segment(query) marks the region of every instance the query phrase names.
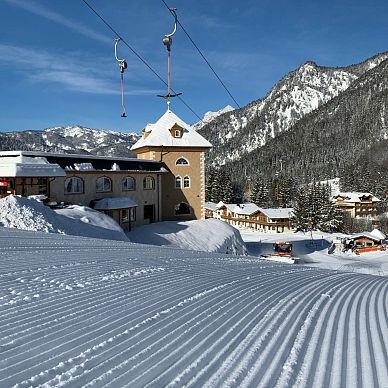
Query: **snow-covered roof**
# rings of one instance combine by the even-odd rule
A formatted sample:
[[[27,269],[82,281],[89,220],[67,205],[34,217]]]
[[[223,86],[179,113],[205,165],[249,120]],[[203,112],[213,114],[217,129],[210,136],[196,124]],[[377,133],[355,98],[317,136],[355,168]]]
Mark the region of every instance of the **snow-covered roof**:
[[[357,233],[350,236],[351,241],[352,240],[364,237],[366,237],[374,241],[379,241],[384,239],[385,238],[381,238],[370,232],[360,232],[362,233]]]
[[[272,219],[289,218],[292,216],[293,208],[271,208],[263,209],[265,208],[260,208],[260,211],[266,215],[268,217]]]
[[[332,197],[335,199],[339,197],[345,198],[344,199],[349,202],[356,203],[357,203],[361,202],[361,198],[364,197],[372,197],[372,202],[379,202],[380,200],[372,194],[368,192],[341,192],[336,195]]]
[[[205,202],[204,206],[205,208],[206,209],[214,211],[218,208],[216,203],[212,202],[208,201],[210,202]]]
[[[260,209],[256,204],[252,203],[242,203],[244,204],[236,205],[234,208],[233,212],[237,214],[246,215],[251,215],[255,213]]]
[[[5,177],[62,177],[67,176],[65,172],[57,163],[49,163],[45,157],[37,156],[27,156],[21,153],[20,154],[4,157],[0,156],[0,176]]]
[[[166,171],[164,163],[158,161],[119,157],[105,156],[86,154],[73,154],[57,153],[34,151],[0,151],[0,165],[2,162],[6,163],[17,158],[23,158],[28,157],[36,159],[40,157],[45,159],[50,165],[57,165],[64,170],[69,170],[82,171],[86,170],[107,171],[138,171],[161,172]]]
[[[147,125],[144,129],[143,136],[130,148],[133,150],[148,146],[160,146],[183,147],[198,147],[211,148],[212,145],[189,125],[182,120],[170,110],[167,110],[159,119],[156,123]],[[183,128],[183,133],[182,137],[176,138],[172,135],[170,131],[176,124],[182,128]]]
[[[106,210],[121,209],[137,207],[138,205],[136,202],[131,199],[127,197],[112,197],[108,198],[104,198],[95,202],[94,209],[99,210]]]
[[[373,235],[380,239],[381,239],[381,240],[386,238],[386,235],[379,230],[378,229],[374,229],[374,230],[371,231],[373,232],[369,232]]]

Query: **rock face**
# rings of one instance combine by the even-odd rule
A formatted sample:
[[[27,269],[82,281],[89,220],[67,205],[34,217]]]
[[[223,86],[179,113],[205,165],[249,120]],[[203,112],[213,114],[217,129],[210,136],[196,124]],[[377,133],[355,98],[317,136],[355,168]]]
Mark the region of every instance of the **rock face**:
[[[317,109],[346,90],[351,84],[366,72],[371,70],[388,57],[388,53],[382,53],[359,64],[341,68],[332,68],[319,66],[313,62],[307,62],[288,74],[274,86],[264,99],[254,101],[241,109],[227,112],[219,115],[206,124],[199,128],[199,132],[212,143],[213,147],[208,160],[214,165],[222,165],[229,161],[240,159],[244,155],[258,148],[263,147],[266,143],[291,127],[307,114]]]
[[[67,127],[56,127],[50,128],[40,131],[29,131],[0,133],[0,150],[12,150],[16,149],[23,150],[39,150],[51,152],[76,153],[87,153],[100,155],[129,157],[132,156],[130,149],[133,144],[138,140],[140,136],[134,133],[123,133],[105,130],[100,130],[88,128],[80,126],[69,126]]]

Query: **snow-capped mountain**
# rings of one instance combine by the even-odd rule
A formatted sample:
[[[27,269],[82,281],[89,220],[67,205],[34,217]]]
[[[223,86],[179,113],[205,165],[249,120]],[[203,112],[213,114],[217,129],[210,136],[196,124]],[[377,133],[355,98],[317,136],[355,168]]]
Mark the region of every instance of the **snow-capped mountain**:
[[[288,74],[272,88],[264,99],[254,101],[241,109],[227,112],[219,115],[200,129],[200,133],[213,144],[210,158],[213,165],[221,165],[228,161],[238,159],[243,155],[265,145],[269,139],[273,138],[290,127],[306,115],[321,106],[347,89],[358,77],[379,64],[388,57],[388,52],[375,56],[359,64],[340,68],[322,67],[311,61],[306,62],[297,69]]]
[[[9,149],[40,150],[53,152],[76,153],[87,153],[100,155],[117,156],[122,156],[127,157],[132,155],[130,148],[139,138],[139,135],[132,133],[123,133],[107,130],[101,130],[88,128],[80,126],[69,126],[65,127],[58,127],[48,128],[42,131],[28,131],[0,133],[0,149],[4,150]]]
[[[192,125],[193,128],[198,131],[199,130],[207,124],[211,122],[219,116],[225,113],[233,111],[234,109],[232,106],[228,105],[223,108],[215,112],[211,111],[206,112],[202,120],[193,124]]]
[[[226,169],[232,181],[239,184],[240,190],[244,190],[247,176],[254,180],[275,180],[280,174],[285,178],[291,178],[300,183],[307,183],[313,181],[321,181],[337,177],[341,177],[341,190],[371,192],[380,198],[388,201],[388,186],[385,178],[388,173],[387,139],[388,107],[388,58],[377,66],[367,71],[359,77],[343,92],[304,117],[287,130],[268,140],[265,145],[245,154],[239,159],[227,164]]]

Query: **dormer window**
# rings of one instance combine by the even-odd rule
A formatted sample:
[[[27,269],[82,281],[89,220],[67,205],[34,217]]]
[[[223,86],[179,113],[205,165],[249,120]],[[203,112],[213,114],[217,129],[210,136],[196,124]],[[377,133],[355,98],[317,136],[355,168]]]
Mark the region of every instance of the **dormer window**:
[[[183,134],[183,128],[177,124],[175,124],[170,130],[171,135],[175,138],[182,138]]]

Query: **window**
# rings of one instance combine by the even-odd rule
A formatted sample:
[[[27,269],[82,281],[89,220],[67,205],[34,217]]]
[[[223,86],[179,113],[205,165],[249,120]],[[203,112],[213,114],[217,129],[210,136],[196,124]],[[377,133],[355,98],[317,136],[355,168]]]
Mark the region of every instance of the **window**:
[[[122,224],[128,222],[129,222],[129,209],[121,209],[120,214],[120,224]]]
[[[40,196],[41,195],[46,195],[47,193],[47,178],[45,177],[39,177],[38,180],[38,184],[39,188],[38,188]]]
[[[186,159],[182,157],[176,160],[176,165],[187,165],[189,164],[187,159]]]
[[[175,188],[179,189],[180,188],[182,187],[182,180],[180,176],[176,176],[175,179]]]
[[[130,208],[130,221],[136,221],[136,208],[134,207],[132,208]]]
[[[183,187],[186,188],[190,188],[190,178],[189,176],[185,176],[183,180]]]
[[[180,138],[181,136],[181,130],[179,129],[175,129],[174,132],[174,137],[176,138]]]
[[[155,189],[155,181],[153,177],[149,176],[148,176],[144,178],[143,183],[143,188],[146,190]]]
[[[110,192],[112,189],[112,183],[110,178],[106,177],[99,177],[96,182],[96,192]]]
[[[70,194],[83,193],[84,191],[84,186],[83,181],[81,178],[77,177],[70,177],[65,180],[65,194]]]
[[[123,178],[122,183],[122,189],[123,191],[127,191],[136,190],[136,180],[132,177],[128,176],[128,177]]]
[[[186,203],[183,202],[181,203],[175,207],[175,214],[178,215],[184,215],[191,214],[190,206]]]

